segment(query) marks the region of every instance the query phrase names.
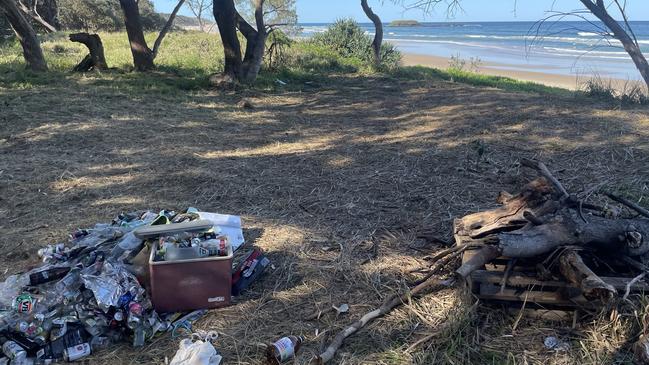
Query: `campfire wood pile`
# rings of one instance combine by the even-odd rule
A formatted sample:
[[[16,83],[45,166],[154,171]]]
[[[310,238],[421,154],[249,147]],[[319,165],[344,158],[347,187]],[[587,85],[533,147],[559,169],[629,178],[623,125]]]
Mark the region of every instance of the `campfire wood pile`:
[[[487,300],[516,301],[572,307],[591,307],[600,305],[616,297],[627,298],[630,292],[648,290],[649,286],[641,280],[645,273],[644,257],[649,251],[649,220],[644,218],[618,218],[610,209],[582,202],[570,195],[542,163],[525,160],[523,165],[537,169],[543,176],[527,184],[516,197],[504,192],[497,199],[501,206],[495,209],[471,214],[454,221],[455,244],[460,247],[468,246],[474,248],[466,252],[462,266],[456,271],[461,277],[468,278],[474,293],[480,298]]]
[[[428,265],[412,272],[425,272],[424,276],[412,284],[408,291],[387,297],[380,307],[368,313],[338,333],[326,349],[312,361],[315,365],[329,362],[347,338],[374,320],[413,298],[432,291],[450,287],[458,283],[467,282],[475,295],[484,300],[523,303],[542,306],[598,309],[617,300],[627,300],[630,293],[649,290],[649,285],[643,280],[647,271],[645,264],[649,257],[649,211],[624,198],[604,191],[606,196],[637,213],[636,217],[620,218],[620,209],[595,205],[579,200],[568,192],[543,163],[530,160],[522,160],[520,165],[537,170],[541,176],[527,184],[518,195],[501,192],[497,199],[501,207],[467,215],[454,221],[453,230],[455,245],[427,257]],[[649,365],[649,322],[635,346],[637,359]],[[462,264],[446,278],[440,278],[441,271],[460,259]]]

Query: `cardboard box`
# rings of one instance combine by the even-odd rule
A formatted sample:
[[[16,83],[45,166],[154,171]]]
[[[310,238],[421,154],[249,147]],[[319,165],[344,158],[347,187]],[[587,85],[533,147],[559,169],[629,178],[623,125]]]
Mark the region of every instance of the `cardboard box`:
[[[174,261],[154,261],[155,247],[150,251],[149,264],[152,303],[157,312],[164,313],[216,308],[229,305],[231,300],[232,261],[233,255],[232,246],[228,246],[228,256],[215,256],[194,259]]]

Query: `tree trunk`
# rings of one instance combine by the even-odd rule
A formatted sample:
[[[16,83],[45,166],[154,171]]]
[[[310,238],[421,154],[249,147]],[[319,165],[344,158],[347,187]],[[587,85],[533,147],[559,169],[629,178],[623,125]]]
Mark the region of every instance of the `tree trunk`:
[[[213,0],[213,13],[218,27],[224,50],[224,71],[221,78],[216,83],[235,83],[240,80],[242,64],[241,51],[241,47],[237,35],[237,12],[235,8],[233,0]]]
[[[147,44],[143,32],[140,17],[138,5],[135,0],[120,0],[120,4],[124,14],[125,24],[126,29],[130,44],[131,51],[133,56],[134,66],[137,71],[147,71],[154,68],[153,58],[153,53]]]
[[[255,0],[255,10],[256,30],[251,27],[239,14],[238,17],[238,25],[240,30],[245,36],[247,41],[245,54],[242,65],[242,71],[241,80],[247,83],[253,83],[256,79],[261,67],[265,50],[265,46],[267,34],[265,27],[263,16],[263,6],[264,0]]]
[[[375,64],[378,65],[381,63],[381,48],[383,36],[383,26],[381,21],[378,15],[374,13],[372,9],[368,6],[367,0],[361,0],[361,5],[367,17],[373,22],[375,29],[375,35],[372,44],[373,49],[374,53]]]
[[[26,19],[18,7],[14,0],[0,0],[0,8],[5,14],[22,46],[25,60],[28,68],[34,71],[46,71],[47,67],[37,35],[31,25]]]
[[[152,52],[152,57],[154,60],[157,56],[162,41],[168,32],[172,27],[175,18],[178,12],[186,0],[179,0],[159,34],[154,43],[154,46]]]
[[[644,80],[649,89],[649,64],[638,46],[624,29],[608,12],[602,0],[599,0],[595,3],[590,0],[580,0],[588,9],[588,10],[605,24],[612,32],[615,38],[621,42],[625,50],[630,56]]]
[[[97,34],[79,33],[74,33],[69,36],[70,41],[82,43],[88,48],[90,53],[77,65],[74,67],[73,71],[83,72],[93,70],[106,70],[108,67],[105,59],[103,45],[101,39]]]

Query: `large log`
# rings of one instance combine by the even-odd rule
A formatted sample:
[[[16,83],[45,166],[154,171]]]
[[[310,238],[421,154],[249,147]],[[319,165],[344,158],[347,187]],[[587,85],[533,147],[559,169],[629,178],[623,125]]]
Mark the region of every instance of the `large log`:
[[[552,189],[547,180],[543,178],[539,178],[527,184],[518,195],[512,196],[506,193],[501,193],[498,198],[498,202],[503,205],[494,209],[471,214],[462,218],[456,224],[462,232],[460,234],[475,238],[480,238],[490,234],[499,233],[497,232],[515,230],[524,227],[528,222],[525,214],[539,217],[553,211],[552,207],[546,204],[549,200]]]
[[[608,219],[596,216],[589,216],[586,223],[573,212],[564,211],[560,214],[555,215],[551,221],[541,225],[529,225],[516,231],[499,233],[498,237],[499,241],[498,245],[504,256],[515,258],[532,257],[548,253],[561,246],[570,245],[585,246],[633,256],[638,256],[649,252],[649,220],[643,219]]]
[[[617,292],[613,286],[605,282],[590,269],[583,261],[580,255],[575,251],[571,249],[567,249],[560,257],[560,263],[559,267],[563,276],[581,289],[583,295],[588,299],[597,299],[605,301],[611,300]]]

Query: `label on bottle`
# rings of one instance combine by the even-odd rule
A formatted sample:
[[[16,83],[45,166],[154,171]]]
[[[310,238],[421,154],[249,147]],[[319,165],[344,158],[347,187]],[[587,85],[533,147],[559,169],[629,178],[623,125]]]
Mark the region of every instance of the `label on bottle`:
[[[66,351],[67,357],[67,361],[75,361],[91,354],[91,348],[89,344],[88,343],[85,343],[77,345],[67,348]]]
[[[286,361],[290,359],[294,356],[295,351],[293,343],[290,338],[284,337],[279,340],[273,344],[277,351],[279,361],[282,362]]]

